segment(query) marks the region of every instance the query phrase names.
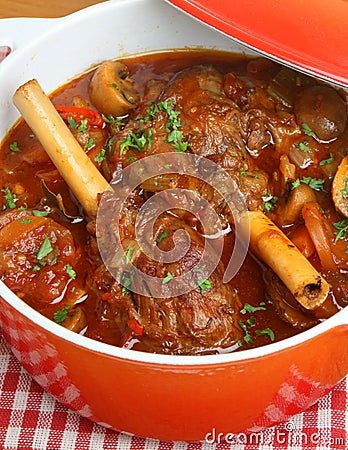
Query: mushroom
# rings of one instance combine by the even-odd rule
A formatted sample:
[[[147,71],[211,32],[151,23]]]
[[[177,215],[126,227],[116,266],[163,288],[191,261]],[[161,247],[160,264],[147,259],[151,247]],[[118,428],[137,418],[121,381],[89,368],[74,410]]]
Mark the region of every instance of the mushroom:
[[[69,311],[67,315],[67,316],[61,323],[62,326],[68,329],[77,333],[81,332],[86,326],[87,324],[85,314],[81,308],[80,307],[76,307]]]
[[[336,209],[344,216],[348,218],[348,154],[341,162],[335,175],[332,186],[332,198]]]
[[[137,107],[139,100],[139,95],[133,81],[129,76],[129,72],[127,66],[122,63],[115,61],[104,61],[95,72],[89,84],[89,92],[90,100],[97,110],[106,115],[119,116],[127,114],[131,110]]]
[[[347,106],[345,102],[336,91],[336,90],[328,86],[319,85],[308,88],[302,91],[295,105],[294,110],[298,124],[306,123],[320,140],[328,141],[338,137],[345,130],[347,119]]]
[[[307,184],[302,184],[291,191],[289,196],[285,203],[279,206],[276,216],[276,221],[278,226],[283,226],[290,225],[296,222],[300,215],[303,207],[307,202],[316,202],[316,197],[314,192]]]

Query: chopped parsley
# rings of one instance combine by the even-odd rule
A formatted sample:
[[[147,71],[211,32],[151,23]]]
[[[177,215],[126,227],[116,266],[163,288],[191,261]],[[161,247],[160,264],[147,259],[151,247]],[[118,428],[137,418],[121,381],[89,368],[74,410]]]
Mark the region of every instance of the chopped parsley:
[[[167,272],[167,274],[165,278],[163,278],[162,283],[162,284],[166,284],[174,278],[172,274],[170,273],[172,272]]]
[[[278,201],[278,197],[273,195],[267,191],[266,196],[262,197],[262,199],[264,203],[264,211],[267,212],[274,210],[276,202]]]
[[[204,279],[206,280],[198,280],[198,286],[199,286],[201,290],[201,294],[204,295],[205,291],[211,289],[212,285],[211,281],[208,279]]]
[[[321,179],[309,177],[303,177],[300,181],[300,179],[295,180],[292,184],[292,189],[296,189],[295,188],[300,186],[301,183],[307,184],[308,186],[314,190],[318,190],[325,191],[324,187],[325,183],[325,179]]]
[[[2,189],[2,192],[4,192],[4,197],[6,201],[2,208],[3,210],[8,209],[6,208],[12,209],[16,208],[16,203],[17,199],[16,194],[12,193],[11,192],[9,188],[10,187],[4,187],[6,188]]]
[[[100,163],[105,160],[106,148],[103,147],[96,157],[95,156],[95,161],[99,163]]]
[[[253,337],[250,332],[250,328],[255,327],[256,323],[256,317],[254,314],[259,311],[265,311],[267,310],[265,302],[260,302],[259,306],[255,306],[248,304],[250,303],[245,303],[243,307],[239,312],[244,315],[249,315],[246,320],[246,323],[240,320],[239,319],[238,323],[244,333],[243,341],[249,345],[252,345],[254,341]],[[275,337],[274,332],[270,328],[266,328],[262,330],[255,330],[254,337],[258,337],[262,335],[268,335],[273,343]],[[239,346],[243,345],[242,340],[238,341]]]
[[[53,318],[54,322],[58,324],[62,323],[67,317],[69,309],[72,307],[70,306],[66,306],[61,309],[55,312]]]
[[[337,222],[333,224],[336,229],[336,231],[334,231],[334,235],[336,236],[335,241],[336,243],[339,239],[343,239],[343,240],[347,239],[348,225],[348,219],[344,219],[344,220]]]
[[[239,319],[238,323],[242,330],[243,330],[244,334],[243,340],[249,345],[251,345],[253,344],[253,340],[249,332],[247,325],[246,325],[241,321]],[[242,346],[242,344],[240,340],[239,342],[239,346]]]
[[[251,305],[247,303],[245,303],[243,307],[240,311],[241,314],[254,313],[258,311],[264,310],[268,310],[267,309],[264,302],[260,302],[259,304],[260,305],[256,307]]]
[[[115,83],[113,82],[114,83],[110,83],[109,86],[112,87],[117,90],[120,90],[119,86]]]
[[[45,217],[49,215],[50,213],[50,211],[46,210],[43,211],[39,210],[32,210],[33,215],[36,216],[41,217]]]
[[[76,274],[75,270],[73,270],[72,266],[69,264],[67,264],[66,267],[66,272],[69,276],[72,279],[76,279]]]
[[[89,149],[90,149],[95,145],[96,139],[97,138],[92,138],[90,137],[87,142],[84,146],[84,148],[88,150]]]
[[[342,197],[346,198],[347,196],[348,198],[348,180],[345,180],[344,183],[345,184],[345,188],[340,191],[342,195]]]
[[[129,264],[130,263],[132,254],[135,248],[135,245],[131,246],[130,246],[127,251],[125,257],[126,264]]]
[[[174,151],[180,153],[185,152],[190,145],[189,141],[183,141],[183,134],[181,130],[178,129],[181,127],[180,111],[175,110],[174,107],[176,103],[175,100],[168,100],[154,104],[148,109],[144,118],[144,121],[154,120],[155,116],[161,111],[165,112],[168,117],[166,124],[165,129],[168,134],[167,139],[167,143],[173,143]]]
[[[21,218],[17,220],[19,221],[17,222],[24,224],[29,224],[31,223],[33,219],[28,219]]]
[[[301,141],[303,142],[300,142],[297,146],[298,149],[304,152],[308,152],[310,151],[310,147],[308,146],[306,141]]]
[[[120,155],[123,155],[125,149],[129,147],[134,148],[139,152],[143,152],[147,144],[148,150],[149,150],[151,146],[152,138],[152,131],[153,130],[149,129],[147,136],[145,132],[140,132],[136,133],[129,129],[128,135],[121,141],[120,148]]]
[[[38,261],[40,262],[53,251],[53,248],[50,241],[49,237],[46,235],[44,240],[36,256]]]
[[[89,129],[88,120],[89,119],[83,119],[79,122],[76,121],[72,116],[68,116],[67,120],[69,125],[70,129],[76,129],[77,132],[83,133],[87,133]]]
[[[100,163],[105,160],[106,156],[106,151],[110,151],[112,147],[114,142],[114,138],[111,138],[107,143],[106,147],[102,147],[101,151],[99,153],[95,158],[95,161],[99,163]]]
[[[264,335],[268,335],[271,341],[274,342],[275,338],[275,335],[272,329],[268,328],[266,328],[262,330],[255,330],[255,335],[258,336]]]
[[[87,133],[89,129],[88,121],[87,119],[83,119],[77,126],[77,131],[83,133]]]
[[[307,135],[316,139],[318,139],[316,135],[313,130],[309,127],[307,123],[302,123],[302,131]]]
[[[168,232],[167,231],[163,231],[158,237],[157,239],[157,243],[159,243],[165,238],[168,236]]]
[[[67,120],[68,122],[69,127],[72,129],[76,128],[77,127],[77,123],[73,117],[72,116],[68,116]]]
[[[330,153],[329,158],[328,158],[324,160],[320,161],[319,165],[321,166],[325,166],[330,164],[334,162],[334,157],[333,153]]]
[[[13,142],[13,143],[9,145],[10,150],[13,152],[21,152],[21,150],[18,146],[18,143],[17,142]]]
[[[116,125],[120,127],[124,127],[125,124],[124,124],[123,120],[117,117],[112,116],[111,114],[107,116],[106,117],[103,113],[102,115],[102,119],[103,119],[105,123],[107,123],[111,125]]]
[[[123,279],[123,283],[122,281],[123,286],[122,291],[123,294],[128,294],[129,292],[129,288],[131,285],[133,281],[134,277],[134,270],[128,272],[126,272],[126,276]]]
[[[242,169],[241,171],[240,169],[240,174],[242,178],[246,178],[244,177],[247,176],[251,178],[257,179],[258,177],[258,175],[251,173],[244,169]]]

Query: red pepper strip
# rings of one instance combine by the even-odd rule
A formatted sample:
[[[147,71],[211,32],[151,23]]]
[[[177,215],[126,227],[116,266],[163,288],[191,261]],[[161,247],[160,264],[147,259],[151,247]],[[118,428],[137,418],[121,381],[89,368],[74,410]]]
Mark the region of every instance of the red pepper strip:
[[[80,122],[83,120],[87,120],[88,124],[91,126],[102,128],[104,124],[104,120],[103,120],[101,115],[95,111],[91,109],[75,107],[71,106],[63,106],[57,105],[59,106],[54,106],[64,121],[68,121],[68,118],[71,117],[76,121]]]
[[[135,318],[131,318],[133,319],[129,319],[127,322],[128,327],[137,335],[143,335],[143,326],[141,326]]]

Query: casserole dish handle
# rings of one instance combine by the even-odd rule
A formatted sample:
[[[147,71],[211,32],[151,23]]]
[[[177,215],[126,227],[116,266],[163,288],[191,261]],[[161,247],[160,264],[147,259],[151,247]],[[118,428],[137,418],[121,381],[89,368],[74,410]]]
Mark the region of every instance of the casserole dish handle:
[[[61,19],[51,18],[47,19],[39,18],[9,18],[5,19],[0,19],[0,61],[10,53],[20,48],[32,40],[38,37],[52,26],[52,21],[56,21]]]

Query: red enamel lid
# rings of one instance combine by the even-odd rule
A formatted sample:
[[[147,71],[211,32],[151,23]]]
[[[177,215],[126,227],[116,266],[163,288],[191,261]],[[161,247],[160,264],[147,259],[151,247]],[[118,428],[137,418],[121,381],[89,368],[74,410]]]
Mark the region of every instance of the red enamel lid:
[[[286,64],[294,65],[299,69],[343,85],[348,85],[348,0],[333,0],[329,2],[321,0],[240,0],[235,1],[227,0],[167,0],[173,5],[210,26],[255,49]]]

